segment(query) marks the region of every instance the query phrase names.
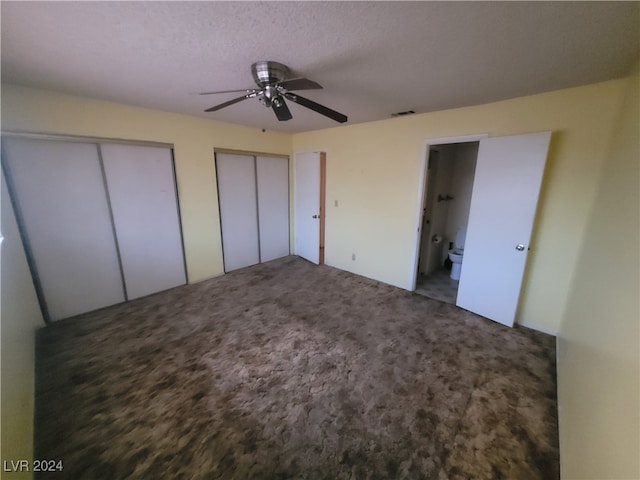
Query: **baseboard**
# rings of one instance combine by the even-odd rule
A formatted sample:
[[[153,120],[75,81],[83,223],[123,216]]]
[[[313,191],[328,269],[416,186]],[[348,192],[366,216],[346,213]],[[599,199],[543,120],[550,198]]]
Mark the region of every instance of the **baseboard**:
[[[556,337],[557,337],[558,333],[558,332],[526,322],[517,322],[516,324],[523,327],[527,328]]]
[[[199,283],[215,278],[225,275],[225,272],[221,272],[221,273],[210,276],[200,279],[192,281],[188,281],[187,284],[190,285],[196,284]]]

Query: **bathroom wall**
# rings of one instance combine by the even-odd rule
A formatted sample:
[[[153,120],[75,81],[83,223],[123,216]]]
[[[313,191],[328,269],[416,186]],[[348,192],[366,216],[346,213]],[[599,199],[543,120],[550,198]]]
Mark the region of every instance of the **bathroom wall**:
[[[433,191],[427,191],[426,214],[430,221],[430,229],[428,243],[435,234],[444,237],[441,244],[429,244],[423,243],[421,255],[421,271],[428,274],[442,266],[447,256],[450,242],[454,241],[458,228],[467,224],[478,146],[477,142],[460,144],[440,145],[433,147],[428,160],[430,168],[427,174],[427,188]],[[448,200],[438,200],[438,197],[453,197]],[[435,177],[432,181],[428,180],[430,175]]]
[[[450,193],[454,200],[449,201],[447,221],[446,222],[446,235],[449,241],[453,242],[458,229],[466,226],[468,222],[470,205],[475,171],[478,148],[478,142],[458,144],[448,147],[451,151],[451,159],[452,169],[450,189]]]
[[[467,225],[472,191],[478,147],[478,142],[442,145],[438,146],[439,153],[436,186],[432,233],[442,235],[444,248],[440,250],[433,260],[433,265],[442,266],[448,254],[449,244],[454,241],[458,229]],[[453,198],[445,201],[436,201],[439,194],[443,197],[449,196]]]
[[[428,275],[436,269],[444,244],[442,242],[438,244],[433,243],[432,239],[436,234],[433,228],[433,214],[436,196],[435,189],[438,166],[439,150],[431,148],[429,153],[428,162],[428,168],[426,176],[426,185],[424,205],[424,216],[422,224],[422,228],[420,250],[420,257],[419,274]]]
[[[438,151],[436,177],[434,188],[434,199],[432,221],[432,235],[439,235],[443,237],[442,243],[438,245],[433,245],[434,247],[430,256],[429,269],[429,273],[443,266],[444,259],[446,258],[448,250],[449,240],[446,234],[447,226],[447,221],[449,214],[450,201],[438,201],[439,195],[444,197],[450,193],[451,183],[453,172],[452,156],[450,150],[444,146],[439,146]]]

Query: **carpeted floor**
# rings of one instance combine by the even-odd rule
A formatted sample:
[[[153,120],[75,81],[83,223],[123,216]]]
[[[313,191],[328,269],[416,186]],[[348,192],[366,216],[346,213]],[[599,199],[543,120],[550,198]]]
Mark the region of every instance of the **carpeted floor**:
[[[64,471],[35,478],[102,479],[509,479],[559,479],[554,337],[523,328],[510,329],[455,307],[326,266],[316,267],[296,257],[288,257],[67,320],[41,330],[38,335],[36,402],[36,459],[63,459]]]

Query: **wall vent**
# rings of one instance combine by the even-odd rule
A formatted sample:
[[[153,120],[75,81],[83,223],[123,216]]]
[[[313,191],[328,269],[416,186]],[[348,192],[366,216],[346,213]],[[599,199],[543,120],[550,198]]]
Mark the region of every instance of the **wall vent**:
[[[391,114],[391,117],[397,117],[409,115],[415,114],[415,111],[411,110],[407,110],[407,111],[400,112]]]

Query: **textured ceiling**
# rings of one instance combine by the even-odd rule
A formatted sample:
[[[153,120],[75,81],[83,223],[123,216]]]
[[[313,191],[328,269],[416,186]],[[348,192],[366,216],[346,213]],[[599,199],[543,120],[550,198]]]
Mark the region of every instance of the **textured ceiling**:
[[[253,98],[213,113],[203,113],[204,109],[239,95],[198,96],[196,92],[254,87],[249,65],[258,60],[274,60],[288,65],[296,76],[304,76],[321,84],[325,90],[301,92],[307,97],[349,116],[349,124],[388,118],[394,112],[413,110],[418,113],[489,102],[624,76],[639,58],[639,2],[139,2],[1,2],[2,81],[44,88],[72,94],[159,109],[274,130],[296,132],[331,127],[338,123],[290,102],[293,120],[278,123],[273,113]]]

